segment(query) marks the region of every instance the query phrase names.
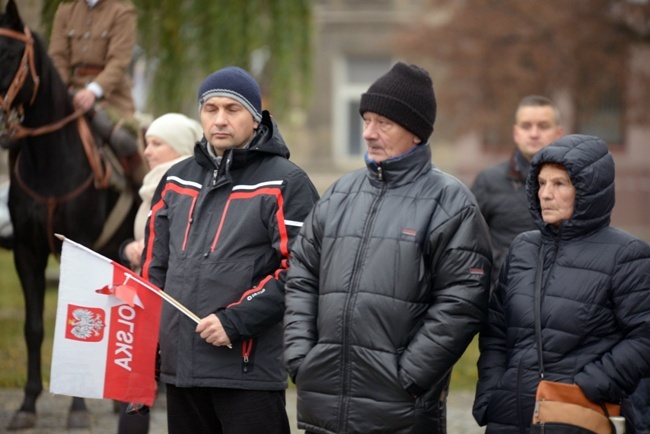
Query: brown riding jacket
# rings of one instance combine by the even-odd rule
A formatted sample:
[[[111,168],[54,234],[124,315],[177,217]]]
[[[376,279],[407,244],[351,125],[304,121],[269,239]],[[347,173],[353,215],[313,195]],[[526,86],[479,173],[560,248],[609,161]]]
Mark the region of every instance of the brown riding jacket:
[[[135,8],[129,0],[101,0],[91,9],[85,0],[76,0],[72,2],[64,2],[59,5],[54,18],[49,50],[49,54],[64,83],[74,89],[84,88],[88,83],[95,81],[104,91],[102,102],[117,109],[123,117],[128,118],[136,111],[131,93],[131,82],[127,69],[131,61],[137,34],[137,16]]]

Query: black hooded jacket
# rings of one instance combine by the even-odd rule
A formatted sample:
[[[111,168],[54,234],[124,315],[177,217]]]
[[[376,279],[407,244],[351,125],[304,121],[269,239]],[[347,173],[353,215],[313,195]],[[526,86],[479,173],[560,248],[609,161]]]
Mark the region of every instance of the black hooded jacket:
[[[544,379],[577,384],[591,401],[618,403],[634,390],[640,379],[650,374],[650,248],[648,244],[623,231],[610,227],[610,218],[614,203],[614,161],[604,142],[593,136],[571,135],[562,138],[537,153],[533,159],[527,189],[531,212],[539,230],[521,234],[512,243],[490,303],[489,320],[480,335],[479,379],[473,413],[480,425],[487,425],[486,433],[528,433],[532,421],[536,388],[540,380],[540,366],[535,335],[534,294],[538,256],[543,255],[541,302],[541,318]],[[556,228],[542,221],[538,192],[538,177],[541,167],[547,163],[557,163],[565,167],[575,189],[574,213]]]
[[[151,212],[147,222],[142,275],[177,300],[200,318],[216,313],[233,345],[232,349],[210,345],[195,332],[196,324],[168,303],[164,303],[160,325],[161,381],[180,387],[216,387],[255,390],[283,390],[287,384],[282,358],[282,318],[284,310],[284,283],[288,265],[289,249],[305,218],[318,198],[316,190],[304,171],[288,160],[289,151],[266,110],[253,140],[246,148],[225,150],[219,169],[207,153],[205,138],[195,146],[195,156],[172,166],[163,178],[153,198]]]

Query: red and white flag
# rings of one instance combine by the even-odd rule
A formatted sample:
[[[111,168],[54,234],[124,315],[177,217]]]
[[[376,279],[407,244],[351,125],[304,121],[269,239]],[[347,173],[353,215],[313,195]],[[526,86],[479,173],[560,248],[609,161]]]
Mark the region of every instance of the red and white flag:
[[[52,358],[50,393],[90,398],[109,399],[153,405],[156,387],[154,370],[162,299],[158,288],[145,281],[130,270],[68,239],[64,239],[61,260],[57,310]]]

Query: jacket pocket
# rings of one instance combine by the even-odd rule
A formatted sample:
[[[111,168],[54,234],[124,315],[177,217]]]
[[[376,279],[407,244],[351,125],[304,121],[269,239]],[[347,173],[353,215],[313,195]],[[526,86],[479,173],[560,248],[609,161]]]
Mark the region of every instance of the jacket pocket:
[[[299,367],[296,378],[296,384],[299,384],[302,390],[321,392],[340,390],[340,377],[338,368],[341,364],[339,345],[318,343],[305,357]],[[332,367],[338,367],[333,370]]]
[[[230,305],[239,302],[244,293],[253,287],[252,279],[254,266],[253,261],[219,261],[211,262],[209,260],[201,264],[198,279],[198,289],[196,297],[196,314],[200,317],[206,316]]]

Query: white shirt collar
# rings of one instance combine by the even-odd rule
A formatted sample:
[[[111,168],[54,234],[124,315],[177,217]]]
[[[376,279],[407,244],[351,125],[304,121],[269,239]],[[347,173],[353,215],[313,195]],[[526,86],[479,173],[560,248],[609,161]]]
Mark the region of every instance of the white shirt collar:
[[[90,8],[92,8],[101,0],[86,0],[87,3]]]

